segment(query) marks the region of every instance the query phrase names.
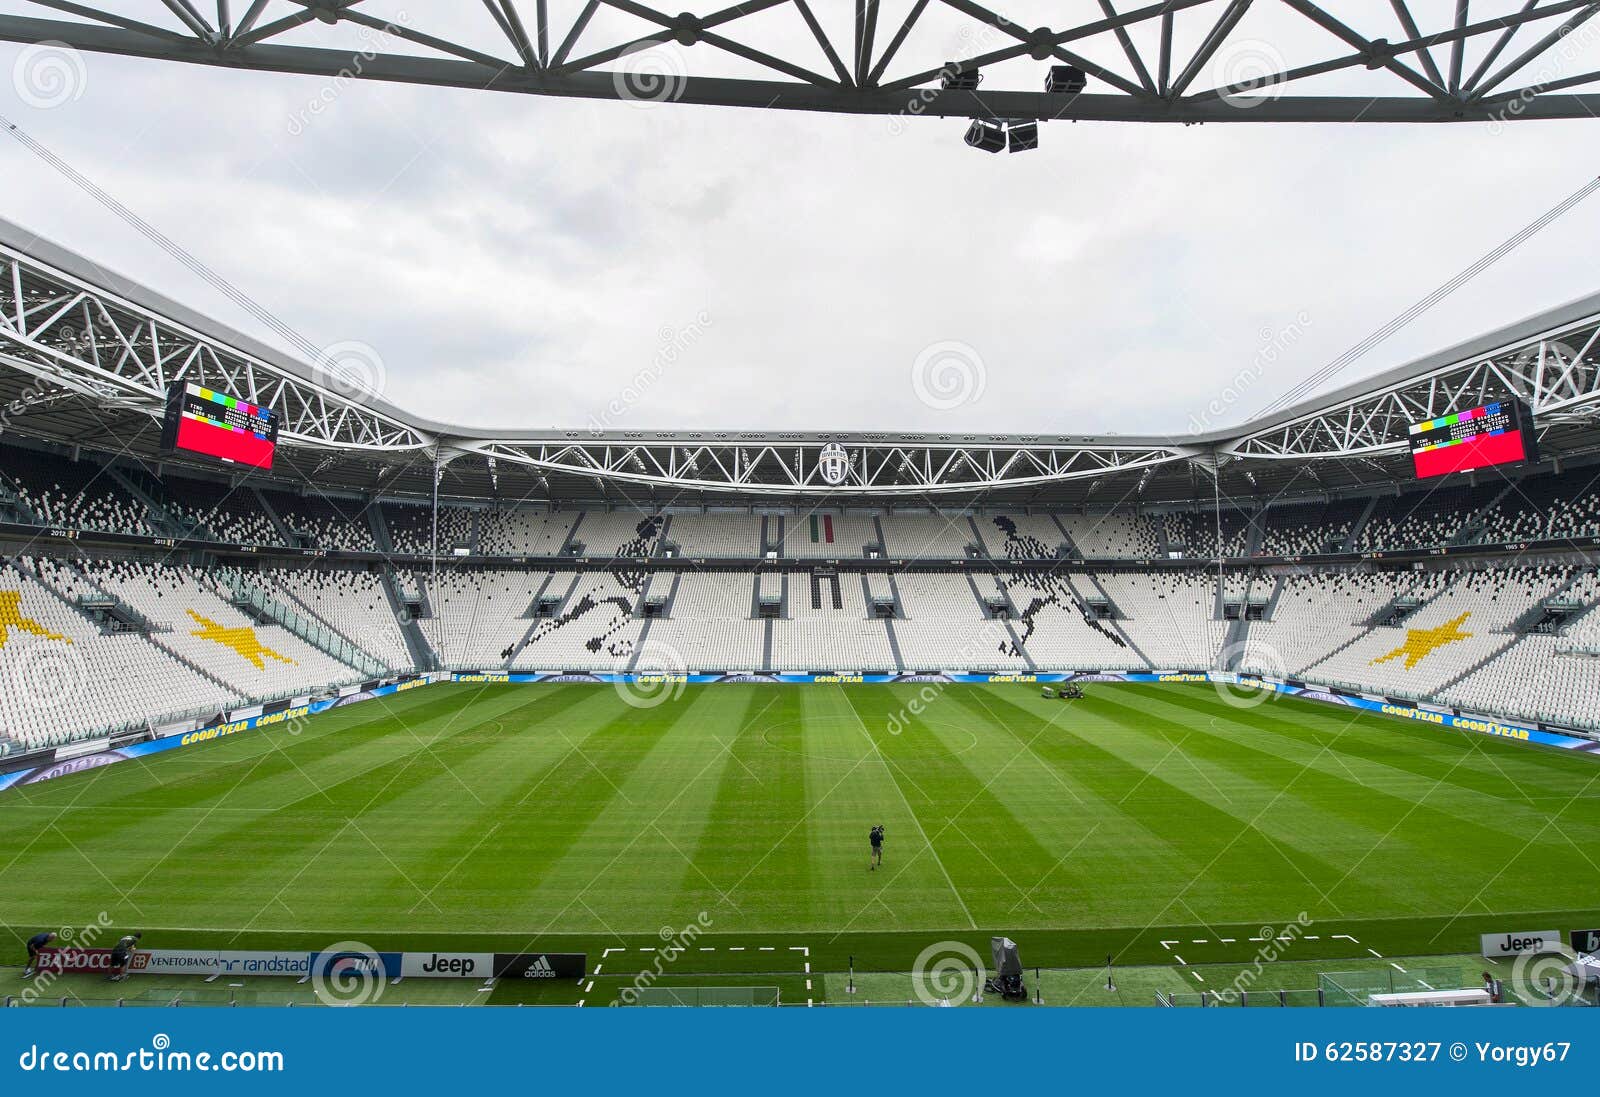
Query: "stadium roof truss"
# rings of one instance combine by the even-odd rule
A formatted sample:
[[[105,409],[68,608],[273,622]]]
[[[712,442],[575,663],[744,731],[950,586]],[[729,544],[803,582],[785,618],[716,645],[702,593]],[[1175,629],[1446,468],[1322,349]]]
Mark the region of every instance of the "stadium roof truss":
[[[1589,49],[1597,0],[1502,0],[1491,5],[1403,0],[1109,0],[1073,5],[1073,16],[1035,0],[745,0],[672,13],[636,0],[483,0],[482,4],[410,4],[356,0],[166,0],[130,16],[126,5],[58,0],[0,0],[0,39],[87,51],[240,69],[552,96],[903,116],[1175,122],[1438,122],[1592,117],[1600,113],[1600,68]],[[1046,64],[1074,65],[1088,77],[1088,89],[1075,94],[1040,91]],[[943,88],[952,60],[956,70],[983,70],[986,86],[967,91]],[[1027,85],[1011,90],[990,86],[1003,81]],[[1036,26],[1046,14],[1066,22]]]
[[[40,437],[83,442],[93,423],[114,422],[114,436],[134,437],[160,421],[171,382],[188,379],[277,410],[284,456],[308,450],[317,474],[380,468],[378,479],[420,475],[461,462],[494,478],[498,469],[524,468],[533,481],[558,481],[563,496],[588,483],[607,496],[659,491],[705,497],[977,497],[998,491],[1033,500],[1048,488],[1081,482],[1084,499],[1103,479],[1136,480],[1141,491],[1154,475],[1209,476],[1224,469],[1352,467],[1337,476],[1367,479],[1383,459],[1404,458],[1409,424],[1505,397],[1522,399],[1534,410],[1547,451],[1554,456],[1600,449],[1600,295],[1593,295],[1236,428],[1160,436],[1096,436],[718,431],[490,430],[437,423],[402,410],[333,373],[294,358],[0,219],[0,430],[25,425]],[[143,436],[129,451],[159,458],[154,443]]]
[[[627,443],[610,440],[498,440],[471,444],[471,451],[532,466],[544,472],[560,472],[620,483],[762,495],[930,495],[1021,488],[1149,467],[1183,458],[1181,447],[1156,444],[1118,444],[1112,441],[1055,444],[1029,441],[925,441],[907,437],[870,440],[847,436],[825,442],[825,436],[796,437],[785,442],[772,435],[749,435],[746,440],[698,441],[703,435],[663,432],[663,440]],[[833,444],[843,449],[847,463],[842,480],[835,482],[824,475],[823,449]]]
[[[1542,429],[1600,424],[1600,317],[1590,316],[1532,335],[1520,335],[1490,350],[1456,354],[1449,352],[1403,376],[1383,378],[1355,395],[1346,394],[1284,421],[1259,428],[1247,423],[1244,435],[1222,447],[1225,453],[1239,457],[1282,459],[1349,457],[1393,452],[1408,447],[1409,425],[1507,398],[1522,400],[1532,409]],[[1594,308],[1599,302],[1581,302],[1582,308]]]
[[[117,409],[161,415],[170,384],[186,380],[275,410],[280,419],[280,440],[343,450],[387,451],[417,449],[433,444],[431,436],[338,390],[334,384],[321,384],[188,327],[181,322],[81,280],[8,247],[0,246],[0,363],[32,378],[21,410],[34,411],[78,398],[105,412]]]

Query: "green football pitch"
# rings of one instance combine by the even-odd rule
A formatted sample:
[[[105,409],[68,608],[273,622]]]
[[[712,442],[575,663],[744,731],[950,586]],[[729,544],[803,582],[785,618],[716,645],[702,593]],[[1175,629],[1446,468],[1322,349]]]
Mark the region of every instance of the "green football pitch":
[[[353,939],[377,948],[585,951],[607,979],[640,970],[664,942],[687,943],[670,976],[704,985],[781,985],[789,1001],[828,972],[907,972],[930,945],[961,941],[986,957],[991,933],[1016,938],[1028,967],[1089,968],[1113,954],[1119,965],[1243,964],[1293,924],[1287,959],[1297,962],[1474,953],[1479,932],[1600,926],[1600,760],[1280,697],[1251,708],[1230,704],[1209,686],[1103,684],[1075,703],[1043,699],[1032,685],[690,686],[651,708],[634,708],[610,685],[440,685],[335,710],[297,726],[249,733],[0,794],[0,949],[40,928],[87,926],[103,912],[118,927],[143,929],[147,947],[321,948]],[[884,866],[868,871],[868,828],[886,825]]]

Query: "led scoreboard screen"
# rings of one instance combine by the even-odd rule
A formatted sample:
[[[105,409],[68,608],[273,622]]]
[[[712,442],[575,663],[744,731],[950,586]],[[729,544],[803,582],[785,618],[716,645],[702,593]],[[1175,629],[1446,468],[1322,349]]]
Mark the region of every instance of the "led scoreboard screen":
[[[192,383],[178,381],[169,390],[162,445],[169,452],[188,451],[263,469],[272,467],[278,431],[277,417],[272,411]]]
[[[1533,417],[1527,406],[1519,401],[1506,400],[1462,411],[1409,426],[1410,446],[1417,478],[1427,478],[1523,461],[1538,461],[1537,440],[1533,427]]]

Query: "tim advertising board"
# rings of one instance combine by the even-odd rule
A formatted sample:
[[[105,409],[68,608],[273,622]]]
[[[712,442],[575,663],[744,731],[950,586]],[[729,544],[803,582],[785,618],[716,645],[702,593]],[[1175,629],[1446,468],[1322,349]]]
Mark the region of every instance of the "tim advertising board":
[[[1486,934],[1481,936],[1481,955],[1494,959],[1515,958],[1520,955],[1541,954],[1561,951],[1562,937],[1554,930],[1522,931],[1506,933]]]

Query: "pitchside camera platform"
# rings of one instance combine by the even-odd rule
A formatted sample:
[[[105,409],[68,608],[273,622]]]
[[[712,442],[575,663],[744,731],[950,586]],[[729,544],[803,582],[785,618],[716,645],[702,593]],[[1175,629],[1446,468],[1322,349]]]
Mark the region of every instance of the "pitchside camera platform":
[[[162,441],[162,448],[168,452],[193,452],[266,470],[272,467],[278,433],[278,419],[273,411],[190,382],[176,382],[169,389]]]

